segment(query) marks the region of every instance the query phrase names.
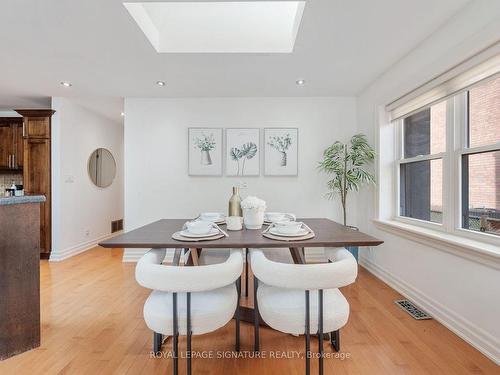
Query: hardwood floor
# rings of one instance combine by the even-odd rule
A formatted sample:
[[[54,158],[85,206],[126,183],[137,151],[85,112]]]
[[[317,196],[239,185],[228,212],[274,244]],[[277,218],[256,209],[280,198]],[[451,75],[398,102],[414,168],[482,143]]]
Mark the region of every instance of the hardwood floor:
[[[96,248],[60,263],[41,262],[42,347],[0,362],[0,374],[170,374],[172,370],[170,358],[150,358],[153,337],[142,319],[143,302],[150,291],[137,286],[134,276],[134,264],[121,263],[122,250]],[[351,317],[341,336],[341,357],[325,359],[325,374],[499,374],[499,367],[436,321],[415,321],[392,303],[400,295],[360,267],[359,277],[355,284],[342,290],[351,304]],[[304,374],[304,360],[300,358],[279,359],[271,358],[271,351],[289,352],[291,356],[304,352],[304,339],[261,327],[261,348],[266,358],[253,358],[253,326],[242,322],[241,333],[243,359],[193,358],[193,374]],[[193,337],[193,351],[211,351],[216,358],[217,351],[230,353],[234,343],[234,321],[212,334]],[[185,374],[185,359],[180,359],[180,374]],[[312,374],[317,374],[317,360],[312,360]],[[165,352],[170,352],[170,340],[162,347]],[[180,348],[184,353],[185,341],[181,337]],[[334,354],[329,345],[325,345],[327,353]],[[311,349],[316,350],[316,339]],[[252,304],[251,300],[241,304]]]

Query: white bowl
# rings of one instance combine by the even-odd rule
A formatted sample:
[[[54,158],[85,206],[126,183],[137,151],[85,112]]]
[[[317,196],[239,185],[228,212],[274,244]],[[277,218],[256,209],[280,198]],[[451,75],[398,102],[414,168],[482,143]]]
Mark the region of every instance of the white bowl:
[[[280,221],[282,222],[278,222],[274,223],[275,225],[276,230],[280,233],[287,234],[295,234],[299,232],[302,227],[303,223],[302,222],[288,221]]]
[[[213,222],[219,220],[222,216],[222,214],[221,213],[213,212],[202,212],[204,213],[200,213],[199,218],[204,221],[209,221]]]
[[[286,217],[286,215],[285,213],[275,212],[267,212],[266,211],[265,216],[266,221],[273,222],[279,222],[283,221]]]
[[[186,223],[187,230],[191,233],[196,234],[202,235],[203,234],[209,234],[211,231],[213,227],[213,223],[210,221],[192,221]]]

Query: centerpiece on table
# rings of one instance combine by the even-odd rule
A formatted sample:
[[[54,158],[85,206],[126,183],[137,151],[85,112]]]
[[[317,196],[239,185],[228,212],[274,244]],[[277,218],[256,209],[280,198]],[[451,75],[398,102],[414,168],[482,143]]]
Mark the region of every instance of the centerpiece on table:
[[[253,196],[249,196],[241,201],[241,206],[243,213],[243,221],[246,229],[261,229],[264,222],[264,214],[266,207],[266,202],[263,200]]]

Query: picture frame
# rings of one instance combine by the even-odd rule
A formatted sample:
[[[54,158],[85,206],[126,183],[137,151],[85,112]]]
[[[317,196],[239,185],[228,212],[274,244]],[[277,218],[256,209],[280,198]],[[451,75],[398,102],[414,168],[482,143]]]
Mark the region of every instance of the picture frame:
[[[223,154],[223,128],[199,127],[190,127],[188,130],[188,176],[222,176]]]
[[[298,153],[299,145],[298,128],[264,128],[264,176],[298,176]]]
[[[260,176],[260,154],[261,150],[260,139],[260,128],[226,128],[226,148],[225,152],[226,156],[226,176],[237,176],[241,177],[256,176]]]

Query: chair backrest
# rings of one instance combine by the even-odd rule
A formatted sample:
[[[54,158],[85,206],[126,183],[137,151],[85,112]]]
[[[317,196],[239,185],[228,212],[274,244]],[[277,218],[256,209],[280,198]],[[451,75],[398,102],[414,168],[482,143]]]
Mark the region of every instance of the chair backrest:
[[[331,263],[311,264],[292,264],[280,263],[269,260],[261,250],[252,250],[251,255],[251,265],[254,275],[260,280],[268,285],[285,288],[307,290],[333,289],[348,285],[354,282],[357,276],[357,262],[350,252],[345,249],[335,249],[335,254],[330,254],[336,260]]]
[[[232,250],[228,259],[222,263],[203,266],[184,266],[184,267],[164,265],[161,264],[165,257],[166,249],[151,249],[140,259],[136,266],[135,274],[137,282],[142,286],[151,289],[169,292],[193,292],[211,290],[226,286],[234,282],[241,275],[243,267],[242,250]]]

